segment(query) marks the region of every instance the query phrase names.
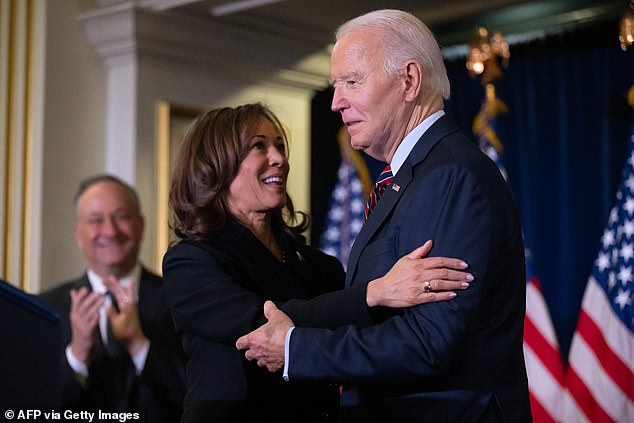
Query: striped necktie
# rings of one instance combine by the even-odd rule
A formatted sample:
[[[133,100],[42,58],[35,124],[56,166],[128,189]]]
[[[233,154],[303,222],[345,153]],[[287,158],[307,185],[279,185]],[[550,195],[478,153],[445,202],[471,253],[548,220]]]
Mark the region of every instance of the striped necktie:
[[[365,209],[364,218],[364,224],[370,215],[373,209],[375,208],[378,201],[385,191],[387,187],[392,181],[393,177],[389,164],[380,174],[378,178],[374,188],[370,193]]]

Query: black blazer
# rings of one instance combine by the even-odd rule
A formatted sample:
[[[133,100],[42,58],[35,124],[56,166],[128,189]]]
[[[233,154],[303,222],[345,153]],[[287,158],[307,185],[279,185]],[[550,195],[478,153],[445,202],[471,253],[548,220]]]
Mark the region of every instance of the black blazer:
[[[441,118],[421,137],[361,231],[351,251],[346,285],[354,290],[375,278],[384,275],[398,259],[431,238],[434,242],[432,255],[462,258],[468,263],[475,280],[466,291],[459,291],[455,300],[422,305],[402,310],[386,310],[376,314],[377,325],[364,329],[349,326],[332,331],[296,327],[290,339],[289,375],[291,380],[310,378],[333,379],[353,382],[345,386],[342,401],[347,419],[353,421],[476,422],[530,422],[531,417],[522,343],[525,306],[525,278],[524,253],[519,216],[511,194],[497,167],[445,116]]]
[[[280,372],[271,373],[244,358],[244,354],[235,348],[236,339],[264,324],[263,302],[273,300],[297,323],[324,326],[368,322],[364,290],[346,295],[346,303],[351,304],[353,318],[344,318],[338,315],[312,316],[325,307],[337,307],[339,299],[332,299],[332,291],[342,289],[345,275],[339,261],[315,249],[301,245],[280,230],[275,230],[275,235],[284,252],[285,264],[276,259],[251,232],[239,224],[232,222],[209,242],[184,240],[170,248],[164,257],[163,270],[171,310],[189,359],[187,367],[188,391],[185,402],[184,421],[246,421],[250,419],[284,421],[332,421],[336,416],[339,397],[338,388],[325,382],[284,382]],[[305,300],[324,294],[309,303]]]
[[[142,421],[171,423],[180,421],[185,390],[185,359],[180,340],[176,334],[168,307],[161,277],[143,268],[140,279],[138,309],[141,323],[144,333],[151,343],[143,371],[138,376],[130,357],[124,350],[118,358],[108,358],[105,354],[100,339],[89,368],[89,375],[83,386],[78,383],[65,355],[65,350],[71,339],[71,330],[69,318],[70,306],[70,291],[84,286],[92,290],[86,274],[40,295],[41,299],[56,308],[60,312],[61,322],[62,350],[57,352],[62,360],[63,380],[59,382],[62,387],[63,407],[89,410],[99,410],[113,412],[140,412]]]

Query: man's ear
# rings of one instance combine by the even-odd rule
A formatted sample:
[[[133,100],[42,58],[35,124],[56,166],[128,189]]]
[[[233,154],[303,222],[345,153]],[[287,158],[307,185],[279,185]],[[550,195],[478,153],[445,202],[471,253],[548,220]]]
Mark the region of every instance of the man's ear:
[[[414,61],[408,61],[405,66],[405,92],[407,101],[415,101],[419,96],[421,88],[421,83],[423,75],[421,65]]]

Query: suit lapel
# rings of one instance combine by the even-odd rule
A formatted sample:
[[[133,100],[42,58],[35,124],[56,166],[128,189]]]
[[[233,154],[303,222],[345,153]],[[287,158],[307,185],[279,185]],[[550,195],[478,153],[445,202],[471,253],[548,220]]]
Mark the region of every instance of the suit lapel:
[[[84,273],[84,274],[81,278],[76,281],[74,286],[72,288],[77,290],[81,288],[82,287],[86,287],[91,293],[93,290],[92,285],[90,284],[87,273]]]
[[[395,207],[409,183],[411,179],[411,169],[406,170],[401,168],[392,182],[388,185],[369,218],[358,235],[353,245],[351,250],[347,267],[348,271],[346,275],[346,286],[350,286],[356,272],[358,260],[360,255],[367,244],[388,217],[391,210]]]
[[[413,167],[424,160],[432,149],[439,141],[451,133],[459,130],[447,116],[442,116],[421,136],[383,195],[354,242],[348,261],[346,279],[346,287],[352,285],[357,268],[359,258],[365,247],[386,220],[406,190],[413,177]]]

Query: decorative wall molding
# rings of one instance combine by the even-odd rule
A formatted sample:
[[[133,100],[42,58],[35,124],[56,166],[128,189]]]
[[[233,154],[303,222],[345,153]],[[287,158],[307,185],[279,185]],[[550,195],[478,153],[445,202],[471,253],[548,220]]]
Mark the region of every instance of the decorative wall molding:
[[[310,38],[288,37],[231,26],[183,15],[141,8],[130,2],[123,2],[84,13],[78,17],[96,51],[108,67],[116,66],[122,62],[128,63],[130,57],[155,59],[176,65],[199,66],[212,73],[219,73],[260,83],[264,81],[310,90],[320,90],[327,86],[329,73],[329,55],[325,48]]]

